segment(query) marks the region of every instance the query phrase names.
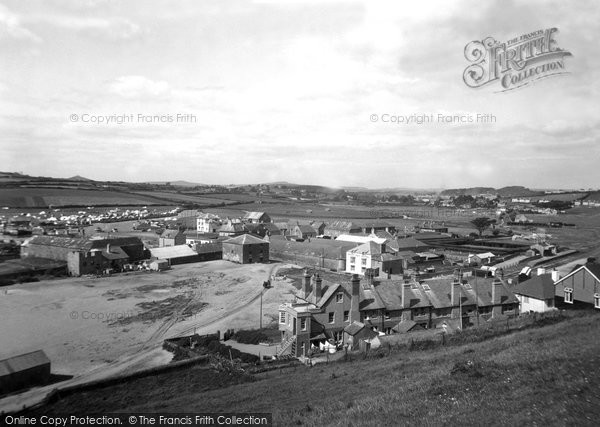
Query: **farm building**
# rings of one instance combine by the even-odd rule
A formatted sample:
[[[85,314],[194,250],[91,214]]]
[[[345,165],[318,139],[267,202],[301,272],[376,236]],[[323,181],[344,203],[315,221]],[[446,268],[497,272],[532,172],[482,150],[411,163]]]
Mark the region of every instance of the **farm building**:
[[[292,234],[302,239],[314,238],[318,235],[315,229],[309,225],[305,225],[297,224],[297,225],[293,227],[293,229]]]
[[[151,248],[150,251],[153,258],[158,259],[163,259],[168,261],[169,265],[173,265],[197,262],[201,261],[201,256],[187,245],[179,245],[177,246],[171,246],[159,248]]]
[[[272,222],[270,216],[264,212],[248,212],[244,215],[243,220],[244,222],[253,223],[268,223]]]
[[[330,236],[335,238],[343,234],[355,234],[362,233],[362,228],[359,226],[349,221],[342,221],[338,220],[331,223],[327,225],[324,229],[324,235]]]
[[[242,264],[255,263],[269,263],[269,242],[267,241],[251,235],[246,234],[222,242],[222,258],[229,261]]]
[[[0,361],[0,394],[4,394],[38,385],[43,385],[49,382],[51,374],[51,362],[42,349],[32,352],[5,359]]]
[[[159,238],[159,247],[164,247],[171,246],[182,245],[186,244],[186,237],[183,232],[178,229],[168,229],[161,234]]]
[[[351,249],[357,246],[357,244],[348,242],[326,239],[312,239],[308,241],[299,242],[286,240],[283,236],[270,237],[270,257],[274,259],[291,262],[309,267],[318,267],[343,272],[346,268],[346,252]]]
[[[59,261],[66,261],[69,274],[78,276],[84,274],[98,274],[108,269],[121,271],[124,264],[140,261],[147,258],[147,253],[141,240],[135,237],[125,237],[104,239],[59,237],[49,236],[36,236],[23,244],[21,250],[21,258],[44,258]]]

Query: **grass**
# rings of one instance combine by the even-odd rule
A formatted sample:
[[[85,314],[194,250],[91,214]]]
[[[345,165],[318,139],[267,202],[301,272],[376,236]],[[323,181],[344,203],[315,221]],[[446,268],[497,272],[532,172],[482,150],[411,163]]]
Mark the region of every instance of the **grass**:
[[[0,188],[0,206],[15,207],[45,207],[51,205],[55,207],[64,206],[125,205],[149,205],[164,204],[164,202],[149,195],[132,194],[114,191],[46,188]]]
[[[600,414],[600,315],[595,314],[578,314],[564,322],[518,331],[487,341],[438,348],[433,350],[394,352],[382,358],[323,364],[310,368],[262,374],[255,382],[232,385],[238,381],[207,379],[211,385],[231,385],[225,388],[201,385],[204,371],[177,372],[146,379],[132,381],[127,384],[74,395],[39,409],[34,413],[101,412],[129,411],[146,412],[226,412],[230,411],[273,412],[275,425],[399,425],[403,424],[430,425],[506,425],[511,424],[594,425]]]

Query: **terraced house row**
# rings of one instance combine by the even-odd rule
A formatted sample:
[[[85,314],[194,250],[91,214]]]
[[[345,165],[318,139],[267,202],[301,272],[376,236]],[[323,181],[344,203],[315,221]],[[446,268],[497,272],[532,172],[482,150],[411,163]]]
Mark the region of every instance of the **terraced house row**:
[[[282,346],[278,354],[283,355],[303,356],[307,354],[311,346],[327,340],[334,340],[338,345],[355,344],[361,334],[383,333],[389,334],[399,331],[405,331],[415,326],[422,328],[466,328],[480,321],[518,315],[519,301],[501,278],[488,279],[473,277],[463,278],[459,273],[449,278],[419,281],[414,278],[401,281],[395,280],[374,281],[368,277],[362,280],[355,273],[347,284],[327,282],[317,275],[310,275],[305,271],[301,291],[296,302],[282,304],[279,309],[279,329],[282,335]]]

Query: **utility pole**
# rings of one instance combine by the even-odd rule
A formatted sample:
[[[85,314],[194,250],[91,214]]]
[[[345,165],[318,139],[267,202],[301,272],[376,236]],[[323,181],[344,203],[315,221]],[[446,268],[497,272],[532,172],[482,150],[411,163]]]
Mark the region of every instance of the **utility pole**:
[[[260,327],[258,328],[262,329],[263,308],[263,291],[264,289],[265,288],[261,289],[260,300],[260,316],[259,323]]]

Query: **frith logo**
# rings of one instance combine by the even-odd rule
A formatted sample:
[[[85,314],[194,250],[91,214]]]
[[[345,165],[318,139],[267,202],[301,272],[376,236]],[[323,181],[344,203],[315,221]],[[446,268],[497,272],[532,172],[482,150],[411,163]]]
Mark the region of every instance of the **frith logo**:
[[[555,38],[558,28],[552,28],[536,31],[516,37],[504,43],[500,43],[490,36],[480,41],[472,41],[466,45],[464,55],[471,64],[464,70],[463,79],[466,85],[473,88],[478,88],[498,81],[502,91],[512,90],[526,85],[537,80],[566,73],[564,58],[571,55],[571,53],[558,47]]]

